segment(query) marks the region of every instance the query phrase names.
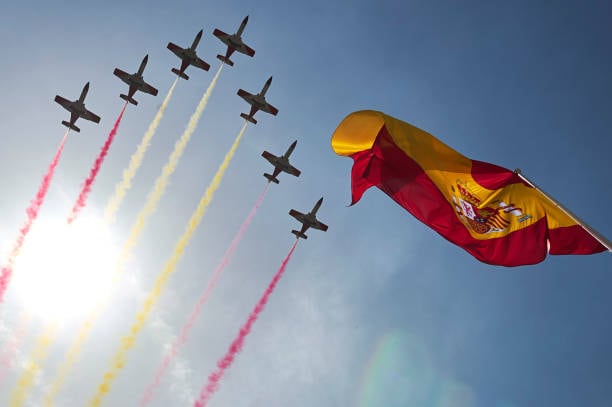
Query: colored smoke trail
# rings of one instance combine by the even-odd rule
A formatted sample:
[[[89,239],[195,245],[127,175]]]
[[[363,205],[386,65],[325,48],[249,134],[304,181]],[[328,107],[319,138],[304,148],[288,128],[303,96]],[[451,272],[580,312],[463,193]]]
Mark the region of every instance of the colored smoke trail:
[[[89,175],[86,179],[82,187],[82,189],[67,219],[67,223],[71,224],[76,218],[81,209],[86,205],[87,199],[97,175],[103,163],[105,158],[109,151],[127,106],[127,101],[123,107],[112,128],[106,140],[90,171]]]
[[[112,278],[112,286],[116,285],[122,273],[123,268],[145,225],[147,219],[152,215],[164,193],[170,177],[174,172],[183,153],[196,127],[218,79],[222,69],[221,65],[191,117],[187,126],[180,139],[176,142],[174,150],[162,170],[162,174],[157,178],[153,189],[149,194],[144,206],[137,216],[137,220],[132,227],[128,238],[122,248]],[[79,329],[77,336],[68,351],[64,360],[58,368],[58,372],[45,399],[47,405],[52,404],[53,400],[63,385],[67,376],[80,354],[83,346],[95,322],[104,310],[111,294],[109,291],[99,302]],[[140,153],[137,151],[124,175],[122,182],[117,188],[115,195],[120,197],[117,204],[111,204],[114,200],[108,205],[105,214],[107,221],[113,219],[122,198],[130,187],[130,183],[137,169],[148,146],[148,141]]]
[[[113,222],[116,214],[127,192],[131,187],[131,183],[142,163],[145,155],[150,145],[152,139],[157,129],[171,98],[179,78],[177,77],[164,99],[162,104],[141,140],[136,150],[130,159],[129,165],[123,172],[122,180],[116,185],[114,193],[107,204],[104,216],[107,223]]]
[[[170,391],[176,398],[171,405],[187,404],[191,402],[195,389],[191,379],[193,375],[193,371],[188,360],[177,356],[175,365],[173,367],[172,373],[175,380],[170,387]],[[156,346],[164,347],[175,338],[175,328],[168,324],[162,317],[159,311],[157,313],[153,312],[147,322],[148,328],[151,332],[151,337],[154,341]],[[138,279],[135,275],[131,274],[127,276],[127,282],[138,304],[145,299],[148,294],[143,288]]]
[[[138,214],[136,221],[131,228],[129,236],[122,248],[121,252],[115,272],[115,280],[121,272],[124,265],[143,230],[147,220],[155,211],[160,200],[164,193],[170,178],[174,172],[187,145],[198,124],[200,118],[207,104],[211,93],[215,86],[222,69],[223,65],[221,65],[197,107],[180,139],[176,142],[175,147],[163,169],[161,174],[156,180],[153,189],[148,196],[144,206]]]
[[[26,335],[31,319],[30,315],[22,312],[18,319],[19,321],[13,335],[8,338],[3,351],[0,357],[0,385],[2,384],[9,370],[13,367],[19,346]]]
[[[53,405],[55,398],[63,386],[70,371],[76,362],[83,346],[88,337],[89,333],[93,326],[93,325],[104,309],[104,304],[102,299],[89,315],[86,320],[81,326],[74,341],[68,351],[64,359],[58,367],[56,375],[43,399],[44,405],[49,407]]]
[[[271,183],[268,182],[265,188],[258,198],[253,207],[226,251],[203,293],[199,299],[196,306],[189,316],[187,321],[181,329],[180,334],[173,342],[157,371],[153,380],[148,386],[141,400],[140,406],[144,407],[150,402],[157,387],[158,387],[165,372],[176,357],[181,347],[185,344],[188,335],[207,300],[225,268],[229,263],[234,252],[238,246],[258,209],[262,203]]]
[[[31,387],[37,374],[41,371],[40,363],[46,358],[50,344],[52,343],[57,327],[55,323],[46,327],[32,352],[25,370],[19,379],[12,393],[10,403],[11,407],[23,406],[27,395],[27,390]]]
[[[8,258],[0,273],[0,304],[4,299],[4,295],[11,279],[15,262],[23,246],[25,239],[38,215],[40,208],[43,204],[54,174],[56,168],[58,164],[70,131],[67,129],[53,159],[48,168],[46,173],[43,178],[36,195],[26,210],[27,218],[21,227]]]
[[[193,235],[197,229],[205,213],[207,208],[220,184],[230,162],[233,157],[246,130],[248,122],[245,122],[204,194],[200,200],[196,209],[189,220],[186,229],[178,241],[171,257],[160,274],[156,278],[153,288],[147,297],[137,315],[128,335],[122,338],[120,347],[112,359],[110,367],[103,376],[103,379],[90,403],[90,406],[99,406],[103,398],[110,390],[112,384],[120,371],[127,362],[127,354],[134,345],[138,335],[141,331],[150,313],[163,291],[170,276],[176,271],[176,267]]]
[[[225,356],[217,362],[217,370],[209,375],[207,384],[202,389],[199,399],[194,402],[194,407],[205,407],[218,388],[221,380],[226,370],[232,365],[235,358],[242,349],[246,338],[249,334],[254,324],[265,307],[269,298],[286,269],[288,263],[298,243],[298,238],[293,245],[261,298],[254,308],[246,322],[241,328],[237,336],[230,346]]]

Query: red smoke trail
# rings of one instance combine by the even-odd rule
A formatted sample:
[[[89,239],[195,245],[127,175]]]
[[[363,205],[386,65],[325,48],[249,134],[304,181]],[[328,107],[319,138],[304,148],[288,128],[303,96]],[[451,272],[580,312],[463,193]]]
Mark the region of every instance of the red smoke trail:
[[[35,198],[31,201],[30,206],[26,209],[27,219],[21,227],[8,258],[0,273],[0,303],[3,302],[5,293],[12,276],[15,261],[20,252],[26,237],[38,215],[39,210],[43,203],[60,158],[70,130],[67,130],[45,175],[44,176]]]
[[[87,198],[97,175],[110,148],[116,134],[123,115],[127,106],[127,101],[123,107],[112,128],[104,144],[91,169],[88,177],[83,184],[82,189],[75,203],[67,220],[68,224],[71,224],[75,219],[80,211],[86,204]]]
[[[165,372],[177,355],[180,348],[185,344],[189,332],[192,328],[202,309],[209,297],[212,290],[218,281],[224,269],[230,261],[233,254],[240,242],[258,209],[262,203],[270,185],[269,182],[256,201],[253,207],[234,238],[227,249],[221,261],[195,307],[189,316],[188,320],[181,329],[179,337],[175,339],[158,369],[153,380],[147,388],[141,400],[140,406],[144,407],[151,401],[154,391],[159,385],[162,377]]]
[[[202,388],[199,399],[194,402],[194,407],[205,407],[208,402],[218,388],[219,383],[225,372],[232,364],[236,356],[242,349],[245,340],[251,330],[252,326],[256,321],[263,310],[269,298],[283,274],[290,259],[297,245],[298,241],[297,238],[289,252],[261,298],[249,316],[249,317],[230,346],[225,356],[217,362],[217,370],[209,375],[207,384]]]

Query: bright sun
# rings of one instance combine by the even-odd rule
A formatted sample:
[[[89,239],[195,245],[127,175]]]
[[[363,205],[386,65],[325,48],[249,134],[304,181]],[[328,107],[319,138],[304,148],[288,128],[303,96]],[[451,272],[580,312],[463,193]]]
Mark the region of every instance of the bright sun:
[[[106,290],[110,287],[117,251],[113,243],[109,229],[101,219],[83,216],[69,226],[65,220],[48,220],[42,219],[35,223],[17,260],[13,282],[14,288],[25,310],[47,321],[66,321],[86,314]]]

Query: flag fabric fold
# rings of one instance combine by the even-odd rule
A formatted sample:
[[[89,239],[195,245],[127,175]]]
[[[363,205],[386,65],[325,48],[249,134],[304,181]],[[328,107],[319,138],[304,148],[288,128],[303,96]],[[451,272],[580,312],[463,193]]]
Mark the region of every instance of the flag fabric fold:
[[[451,242],[461,247],[482,262],[505,266],[515,266],[539,263],[545,259],[547,252],[551,254],[590,254],[605,251],[605,247],[539,191],[521,179],[517,173],[496,165],[467,158],[424,131],[381,112],[367,110],[351,113],[342,121],[332,136],[331,145],[336,154],[354,159],[351,176],[352,186],[352,204],[357,203],[368,188],[376,186],[414,216]]]

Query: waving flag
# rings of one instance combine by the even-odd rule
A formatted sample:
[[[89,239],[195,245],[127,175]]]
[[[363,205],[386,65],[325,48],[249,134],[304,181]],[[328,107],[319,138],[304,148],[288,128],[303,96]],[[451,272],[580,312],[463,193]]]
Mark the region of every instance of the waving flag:
[[[351,157],[354,161],[352,172],[352,204],[359,201],[365,190],[372,186],[378,187],[414,216],[451,242],[461,247],[481,261],[494,265],[513,266],[539,263],[545,259],[547,252],[551,254],[590,254],[605,251],[604,238],[597,239],[550,199],[518,173],[495,165],[467,158],[424,131],[380,112],[367,110],[355,112],[347,116],[340,124],[332,136],[331,143],[333,150],[339,155]]]

